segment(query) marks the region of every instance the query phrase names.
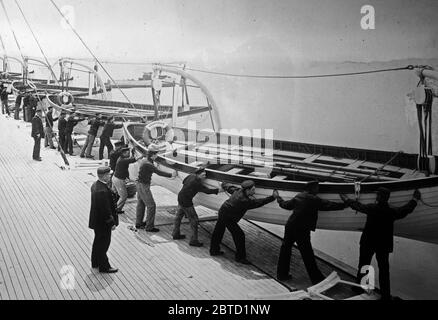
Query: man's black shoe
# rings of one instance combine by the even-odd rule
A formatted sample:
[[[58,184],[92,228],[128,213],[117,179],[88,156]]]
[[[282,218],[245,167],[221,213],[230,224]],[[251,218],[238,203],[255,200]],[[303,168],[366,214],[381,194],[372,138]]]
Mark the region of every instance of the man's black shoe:
[[[42,161],[42,160],[41,156],[40,158],[35,158],[32,160],[38,161]]]
[[[80,158],[85,158],[85,156],[84,155],[80,155]]]
[[[114,273],[118,272],[118,269],[114,268],[111,268],[107,269],[99,269],[99,272],[102,273]]]
[[[282,281],[287,281],[292,279],[292,275],[289,274],[285,276],[277,276],[277,280]]]
[[[174,236],[173,235],[173,240],[179,240],[184,239],[187,237],[185,235],[181,234],[180,235]]]
[[[149,230],[146,230],[146,232],[157,232],[161,231],[157,228],[153,228]]]
[[[210,255],[213,256],[217,256],[224,255],[224,252],[222,251],[210,251]]]
[[[249,265],[252,263],[249,261],[245,258],[246,259],[236,259],[236,262],[243,264]]]
[[[190,246],[199,247],[203,246],[203,243],[198,241],[194,241],[189,243]]]

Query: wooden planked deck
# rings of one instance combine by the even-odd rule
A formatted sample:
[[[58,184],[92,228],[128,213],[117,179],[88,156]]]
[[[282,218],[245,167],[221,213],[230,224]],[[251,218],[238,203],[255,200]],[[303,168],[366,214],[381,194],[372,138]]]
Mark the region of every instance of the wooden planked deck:
[[[0,116],[0,128],[3,137],[0,147],[0,300],[26,299],[77,300],[109,299],[204,300],[247,299],[249,294],[271,294],[288,292],[295,287],[306,287],[308,283],[301,262],[295,251],[292,263],[296,276],[292,282],[283,284],[273,279],[276,260],[281,240],[249,222],[241,223],[247,234],[247,245],[249,258],[254,265],[246,266],[233,262],[234,248],[228,233],[224,239],[226,255],[222,257],[210,257],[208,250],[210,234],[214,225],[210,211],[201,209],[197,210],[201,217],[200,239],[206,245],[201,248],[190,247],[187,240],[173,241],[171,235],[173,220],[172,209],[176,203],[176,196],[158,187],[154,187],[157,209],[156,225],[162,230],[155,234],[129,230],[135,219],[136,199],[129,199],[125,207],[126,214],[120,216],[120,225],[113,234],[109,255],[110,263],[120,271],[115,274],[100,274],[89,265],[93,232],[87,228],[90,203],[90,185],[96,180],[95,169],[60,170],[61,157],[56,151],[42,148],[43,162],[34,162],[31,157],[33,140],[30,136],[30,124]],[[70,289],[65,289],[65,267],[74,271]],[[328,275],[332,269],[322,261],[318,261],[324,273]],[[186,222],[182,226],[182,233],[189,234],[189,227]]]

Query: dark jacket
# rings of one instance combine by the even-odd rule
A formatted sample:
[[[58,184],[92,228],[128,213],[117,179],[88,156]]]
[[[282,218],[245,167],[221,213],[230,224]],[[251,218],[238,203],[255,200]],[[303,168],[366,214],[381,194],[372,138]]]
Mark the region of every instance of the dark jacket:
[[[178,195],[178,204],[183,207],[187,208],[193,206],[193,202],[192,201],[195,195],[199,192],[210,194],[218,194],[219,190],[218,188],[211,189],[203,185],[202,181],[196,174],[192,174],[188,176],[183,180],[183,186]]]
[[[65,131],[66,134],[72,134],[73,132],[73,128],[80,122],[84,120],[85,119],[81,118],[69,117],[67,120]]]
[[[53,110],[51,110],[46,113],[46,127],[54,128],[53,127],[53,122],[59,119],[57,118],[53,119]]]
[[[249,198],[246,194],[243,189],[228,185],[229,184],[223,184],[223,189],[227,192],[231,194],[231,197],[223,203],[219,210],[218,214],[232,219],[237,222],[244,216],[247,211],[253,209],[261,207],[275,200],[273,196],[268,197],[259,199],[253,198]]]
[[[38,135],[42,138],[44,138],[44,130],[42,120],[38,116],[34,116],[32,120],[32,129],[31,136],[34,138],[38,137],[36,136]]]
[[[121,155],[122,154],[121,149],[115,149],[117,150],[112,150],[109,157],[110,162],[110,166],[111,170],[115,171],[117,161]]]
[[[417,205],[416,201],[412,200],[402,207],[394,208],[390,207],[388,203],[382,203],[362,204],[357,201],[350,200],[346,202],[351,208],[367,215],[367,218],[360,242],[361,245],[366,245],[376,250],[381,250],[391,252],[393,251],[393,229],[394,221],[405,217],[413,211]]]
[[[104,125],[104,122],[97,119],[94,119],[90,121],[89,122],[90,127],[88,133],[90,135],[96,136],[98,132],[100,126]]]
[[[60,134],[61,134],[65,133],[67,122],[67,121],[64,116],[64,118],[59,118],[58,123],[58,130]]]
[[[123,127],[123,124],[115,125],[117,124],[111,123],[107,123],[105,124],[100,137],[104,137],[111,138],[113,134],[114,129],[118,129]]]
[[[9,92],[8,94],[7,89],[6,87],[1,89],[0,98],[3,101],[9,100],[8,99]]]
[[[164,177],[168,177],[168,178],[172,177],[172,174],[165,172],[160,170],[147,160],[143,160],[143,161],[140,166],[138,180],[138,182],[145,184],[150,184],[152,175],[154,173]]]
[[[280,207],[287,210],[293,210],[293,214],[288,218],[287,224],[298,231],[308,232],[309,231],[315,231],[318,217],[318,211],[333,211],[345,209],[346,205],[342,202],[338,203],[322,199],[315,195],[305,192],[303,192],[298,194],[290,200],[286,201],[280,197],[278,200]]]
[[[119,179],[124,180],[128,178],[129,178],[129,165],[136,162],[136,159],[133,157],[125,158],[119,157],[116,164],[115,169],[114,176]]]
[[[97,229],[110,228],[115,225],[116,227],[119,222],[115,204],[113,200],[113,196],[111,191],[106,184],[100,181],[96,181],[91,188],[91,204],[89,220],[89,228],[93,229]]]

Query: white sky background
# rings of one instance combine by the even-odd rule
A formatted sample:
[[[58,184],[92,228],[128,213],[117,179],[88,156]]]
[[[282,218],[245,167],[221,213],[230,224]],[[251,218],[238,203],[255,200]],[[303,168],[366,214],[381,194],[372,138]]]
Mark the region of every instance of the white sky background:
[[[99,58],[138,61],[167,60],[190,60],[207,55],[212,55],[231,54],[254,39],[269,39],[267,45],[274,44],[292,59],[306,60],[365,61],[381,61],[406,58],[433,58],[437,56],[438,38],[438,0],[382,0],[378,1],[348,0],[310,0],[306,1],[290,0],[105,0],[90,1],[70,0],[56,0],[58,6],[72,5],[75,13],[75,28]],[[91,57],[71,31],[62,28],[59,14],[48,0],[18,0],[48,55],[52,57],[66,56],[81,57]],[[14,0],[4,0],[24,53],[31,56],[40,56],[39,51],[22,19]],[[360,8],[366,4],[374,5],[376,13],[376,29],[365,31],[360,28]],[[18,51],[3,13],[0,9],[0,31],[5,41],[8,54],[17,55]],[[263,52],[251,51],[255,55],[269,55],[269,48],[263,48]]]

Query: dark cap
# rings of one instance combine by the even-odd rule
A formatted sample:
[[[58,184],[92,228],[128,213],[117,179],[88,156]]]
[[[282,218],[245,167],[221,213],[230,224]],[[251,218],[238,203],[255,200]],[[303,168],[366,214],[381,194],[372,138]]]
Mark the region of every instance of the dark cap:
[[[205,172],[205,168],[204,167],[200,167],[198,168],[193,172],[196,174],[200,174],[204,172]]]
[[[53,109],[53,106],[49,105],[48,108],[49,109]]]
[[[99,167],[97,170],[97,174],[99,175],[103,175],[107,173],[110,173],[111,172],[111,168],[107,166],[101,166],[103,167]]]
[[[383,195],[381,196],[389,197],[391,192],[390,191],[389,189],[383,187],[379,187],[377,190],[377,193]]]
[[[121,147],[121,151],[122,153],[130,150],[130,148],[126,146],[122,148]]]
[[[317,181],[310,181],[306,183],[306,190],[310,190],[315,187],[319,186],[319,182]]]
[[[249,189],[253,187],[254,185],[255,187],[255,185],[254,181],[250,180],[246,180],[241,183],[241,187],[244,189]]]

